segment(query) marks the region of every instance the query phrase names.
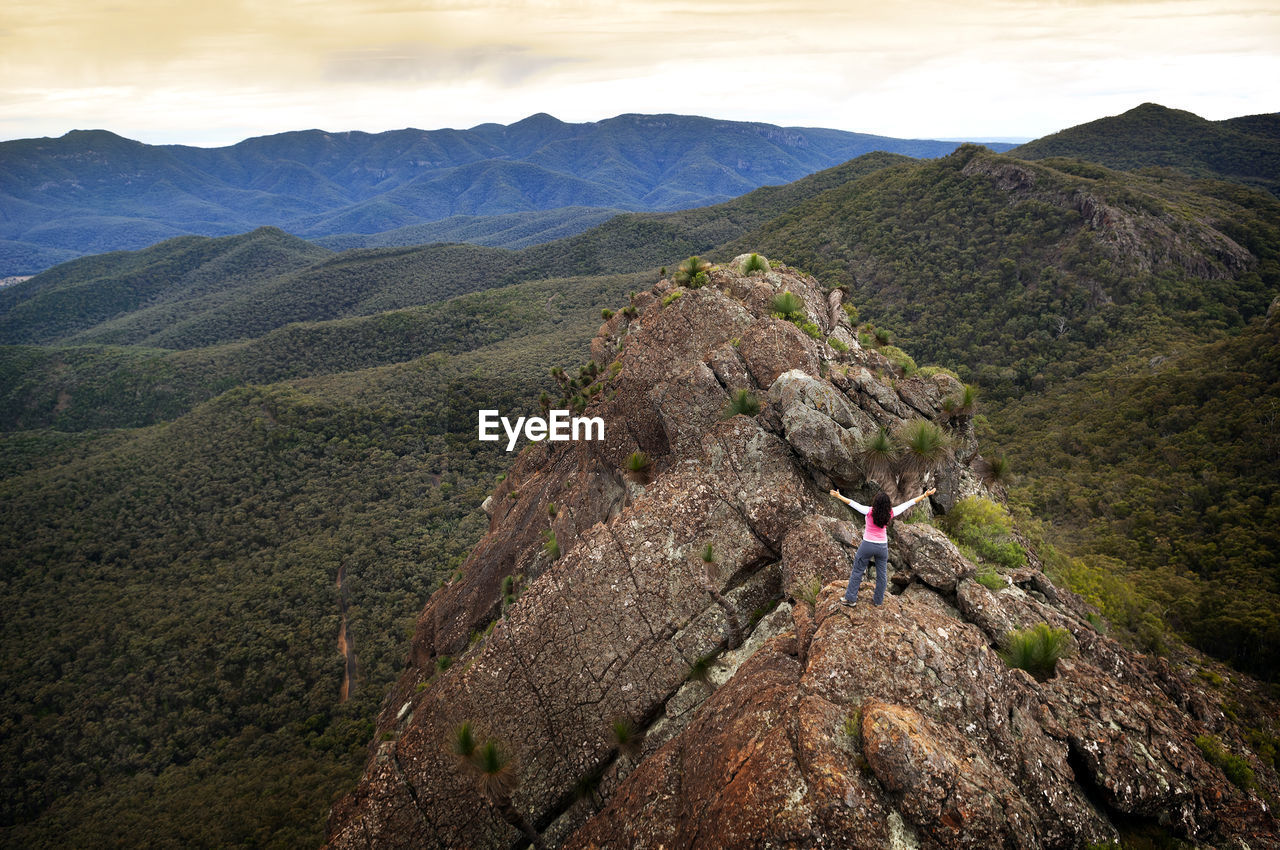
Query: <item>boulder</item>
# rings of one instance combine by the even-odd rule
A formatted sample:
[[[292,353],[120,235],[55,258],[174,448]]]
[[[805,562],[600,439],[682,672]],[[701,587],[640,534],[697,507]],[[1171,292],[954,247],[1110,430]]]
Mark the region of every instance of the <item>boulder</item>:
[[[909,523],[899,520],[894,523],[890,536],[890,550],[892,559],[900,572],[904,572],[935,589],[948,594],[954,592],[959,581],[975,574],[976,570],[960,553],[944,532],[930,525],[917,523]]]

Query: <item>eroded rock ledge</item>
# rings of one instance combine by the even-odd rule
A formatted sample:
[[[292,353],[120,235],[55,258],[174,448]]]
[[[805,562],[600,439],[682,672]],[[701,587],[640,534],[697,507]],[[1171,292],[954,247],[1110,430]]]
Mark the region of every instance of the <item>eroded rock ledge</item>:
[[[936,483],[932,510],[943,511],[984,487],[972,468],[980,459],[965,417],[946,412],[961,386],[945,373],[905,378],[880,354],[859,348],[838,299],[809,277],[784,268],[748,276],[713,268],[703,289],[681,289],[665,279],[603,325],[591,349],[605,379],[587,412],[606,418],[605,443],[541,444],[526,449],[490,500],[491,526],[455,583],[437,592],[420,616],[409,665],[379,717],[376,747],[358,789],[332,810],[329,847],[521,847],[526,837],[483,798],[450,749],[452,731],[465,719],[515,752],[513,804],[549,845],[573,848],[773,847],[1068,848],[1115,839],[1117,822],[1154,821],[1186,840],[1214,847],[1277,847],[1276,823],[1260,796],[1238,790],[1195,747],[1197,734],[1231,732],[1206,696],[1162,662],[1131,653],[1090,626],[1087,605],[1031,567],[1010,575],[1010,586],[995,593],[974,580],[975,567],[935,527],[900,522],[893,531],[894,592],[880,608],[837,604],[849,566],[848,509],[825,494],[833,484],[868,501],[873,490],[858,447],[876,429],[923,417],[949,430],[955,451],[930,471],[880,482],[901,492]],[[1044,683],[1006,665],[993,650],[1008,630],[1042,622],[1069,630],[1075,653]],[[811,330],[771,315],[772,298],[786,290],[802,298]],[[746,389],[765,404],[759,415],[721,418],[732,392]],[[611,733],[619,718],[648,733],[640,750],[624,752]],[[626,457],[639,450],[650,458],[652,481],[642,486],[623,476]],[[502,612],[504,577],[524,576],[524,593]],[[554,561],[541,544],[545,529],[553,529],[563,555]],[[1256,764],[1263,792],[1280,794],[1274,773]],[[726,607],[746,630],[735,636]]]

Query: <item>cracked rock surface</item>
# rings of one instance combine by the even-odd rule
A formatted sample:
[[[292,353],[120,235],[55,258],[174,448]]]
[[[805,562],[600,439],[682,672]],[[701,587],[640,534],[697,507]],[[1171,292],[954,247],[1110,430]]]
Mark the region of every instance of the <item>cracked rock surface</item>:
[[[946,373],[904,379],[876,352],[824,339],[856,340],[838,300],[807,275],[777,267],[749,276],[712,268],[708,287],[688,291],[663,280],[603,325],[592,346],[603,385],[586,411],[606,421],[606,440],[527,447],[489,501],[490,527],[455,582],[435,593],[420,617],[407,668],[384,704],[364,778],[330,813],[330,848],[516,848],[528,842],[450,750],[453,732],[463,720],[513,754],[511,802],[547,846],[575,848],[897,847],[908,848],[1073,848],[1117,838],[1117,824],[1148,823],[1201,847],[1280,847],[1264,794],[1280,794],[1274,771],[1255,763],[1260,788],[1245,793],[1205,760],[1194,739],[1210,729],[1240,753],[1230,726],[1198,687],[1162,661],[1133,653],[1092,628],[1087,604],[1031,567],[1006,574],[1006,588],[993,592],[972,579],[977,569],[937,528],[898,521],[890,532],[894,592],[877,608],[866,592],[853,610],[839,605],[862,519],[826,494],[833,484],[866,503],[875,491],[856,449],[866,433],[910,419],[930,419],[950,432],[955,450],[910,484],[946,483],[915,520],[984,489],[969,465],[977,457],[970,426],[943,409],[962,387]],[[1043,682],[1005,664],[997,651],[1008,631],[1041,623],[1069,631],[1072,654]],[[823,340],[770,313],[771,298],[787,290],[800,297]],[[759,415],[722,418],[731,393],[745,388],[764,404]],[[649,482],[627,480],[624,461],[639,450],[651,460]],[[612,729],[620,719],[647,737],[634,748],[620,745]],[[519,576],[519,599],[503,605],[504,577]],[[562,555],[553,561],[541,543],[554,530]]]

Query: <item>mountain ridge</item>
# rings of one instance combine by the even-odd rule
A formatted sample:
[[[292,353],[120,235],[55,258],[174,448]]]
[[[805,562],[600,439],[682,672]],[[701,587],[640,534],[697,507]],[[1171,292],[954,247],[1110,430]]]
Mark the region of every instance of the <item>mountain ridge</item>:
[[[1075,157],[1119,169],[1128,170],[1173,167],[1197,176],[1213,176],[1242,182],[1280,196],[1280,113],[1245,116],[1213,122],[1192,113],[1146,102],[1120,115],[1103,118],[1057,132],[1012,149],[1011,155],[1034,160],[1057,156]]]
[[[764,185],[785,183],[873,150],[889,148],[916,156],[937,156],[953,150],[957,143],[909,140],[817,128],[790,128],[689,116],[628,114],[597,122],[571,124],[540,114],[509,125],[483,124],[468,130],[400,130],[375,133],[305,130],[252,138],[227,147],[150,146],[101,130],[74,130],[60,137],[0,142],[0,230],[0,276],[38,272],[30,258],[65,259],[65,253],[141,248],[156,241],[156,233],[218,236],[274,225],[302,237],[331,236],[346,232],[372,234],[460,215],[496,215],[580,206],[642,210],[679,209],[724,201]]]

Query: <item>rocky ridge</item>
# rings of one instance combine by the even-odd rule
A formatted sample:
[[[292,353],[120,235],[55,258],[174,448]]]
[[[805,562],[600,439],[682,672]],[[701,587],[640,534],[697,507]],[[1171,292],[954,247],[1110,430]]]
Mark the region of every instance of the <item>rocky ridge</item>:
[[[833,485],[866,502],[879,484],[902,497],[930,483],[939,491],[914,519],[949,510],[964,496],[987,492],[968,416],[955,414],[960,383],[943,371],[904,376],[878,352],[860,348],[836,292],[791,269],[739,274],[737,261],[695,290],[663,280],[604,323],[591,347],[601,377],[586,413],[606,419],[606,441],[529,445],[490,499],[491,526],[456,581],[435,593],[419,618],[408,668],[387,699],[364,779],[330,814],[329,847],[523,847],[532,829],[547,847],[1077,847],[1116,840],[1119,826],[1149,825],[1204,847],[1280,847],[1266,796],[1280,793],[1274,772],[1252,759],[1258,787],[1242,791],[1203,756],[1196,737],[1216,734],[1234,751],[1248,753],[1227,718],[1197,683],[1163,661],[1129,651],[1091,626],[1089,606],[1033,566],[1003,573],[1007,587],[993,592],[974,579],[976,568],[940,530],[924,522],[897,522],[891,534],[893,591],[877,609],[866,592],[854,610],[838,605],[861,523],[826,491]],[[952,452],[926,467],[873,476],[859,447],[876,430],[923,418],[949,433]],[[996,651],[1010,630],[1042,623],[1069,631],[1072,652],[1044,682],[1006,665]],[[463,721],[511,754],[509,796],[481,790],[450,747]],[[809,332],[773,313],[773,298],[786,290],[802,299]],[[760,414],[724,416],[731,394],[746,389],[764,404]],[[639,747],[618,740],[618,723],[644,734]],[[637,475],[624,472],[637,451],[649,462]]]

